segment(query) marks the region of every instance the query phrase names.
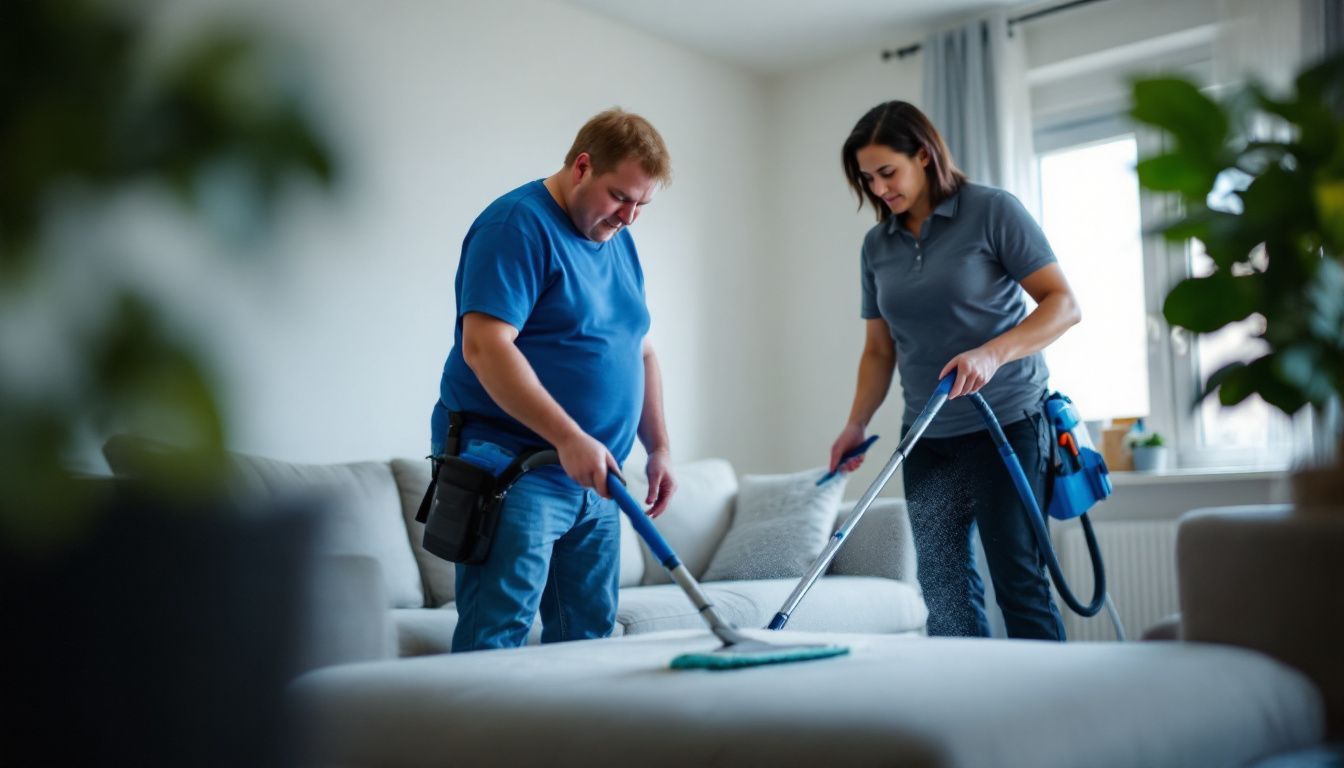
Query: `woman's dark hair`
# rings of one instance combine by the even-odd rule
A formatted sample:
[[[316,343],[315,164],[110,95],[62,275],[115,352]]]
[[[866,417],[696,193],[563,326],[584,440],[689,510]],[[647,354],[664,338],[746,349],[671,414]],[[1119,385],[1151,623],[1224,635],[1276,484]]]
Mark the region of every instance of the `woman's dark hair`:
[[[865,198],[873,207],[880,223],[893,214],[885,202],[870,191],[861,174],[856,153],[867,145],[882,145],[913,159],[922,148],[930,159],[925,169],[931,206],[935,207],[953,194],[968,180],[956,166],[943,139],[931,122],[918,108],[905,101],[889,101],[871,109],[856,124],[842,148],[842,163],[848,182],[859,198],[861,209]]]

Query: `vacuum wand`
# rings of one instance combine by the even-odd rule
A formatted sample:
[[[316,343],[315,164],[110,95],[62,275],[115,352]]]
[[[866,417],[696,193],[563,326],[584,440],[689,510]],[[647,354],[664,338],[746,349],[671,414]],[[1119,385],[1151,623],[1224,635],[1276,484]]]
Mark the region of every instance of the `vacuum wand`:
[[[782,645],[756,640],[739,631],[719,614],[694,578],[628,491],[618,472],[609,472],[607,487],[612,497],[651,551],[690,600],[712,632],[724,644],[718,650],[706,653],[696,652],[683,654],[673,659],[670,666],[675,669],[698,669],[725,670],[762,665],[803,661],[843,655],[849,652],[848,647],[831,644],[800,644]]]
[[[943,377],[932,396],[875,480],[869,487],[846,521],[832,536],[823,550],[766,628],[773,630],[782,629],[798,605],[817,580],[828,567],[849,534],[857,525],[891,477],[904,461],[908,454],[946,402],[955,380],[955,372]]]

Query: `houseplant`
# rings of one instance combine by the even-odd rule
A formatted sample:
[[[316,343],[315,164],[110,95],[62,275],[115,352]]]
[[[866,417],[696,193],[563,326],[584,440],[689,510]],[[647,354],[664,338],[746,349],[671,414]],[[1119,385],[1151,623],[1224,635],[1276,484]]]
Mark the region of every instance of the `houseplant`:
[[[1130,441],[1130,449],[1132,453],[1135,471],[1162,471],[1168,468],[1167,453],[1165,442],[1160,433],[1153,432],[1140,438]]]
[[[1336,56],[1306,68],[1296,77],[1292,93],[1277,96],[1254,81],[1215,101],[1189,81],[1177,78],[1144,79],[1134,83],[1132,117],[1161,130],[1169,139],[1165,152],[1140,160],[1137,170],[1141,186],[1178,195],[1185,213],[1160,229],[1172,241],[1200,239],[1214,266],[1211,274],[1180,280],[1168,294],[1162,311],[1171,325],[1206,334],[1253,315],[1262,316],[1267,353],[1255,359],[1232,362],[1208,375],[1200,398],[1216,394],[1222,404],[1231,406],[1254,394],[1288,415],[1309,406],[1320,418],[1344,394],[1344,57]],[[1318,452],[1312,465],[1295,471],[1295,494],[1299,507],[1344,506],[1344,449]],[[1223,204],[1210,204],[1215,185],[1233,190]],[[1325,445],[1338,445],[1344,438],[1337,427]]]
[[[262,232],[292,178],[331,182],[333,158],[298,99],[247,33],[219,28],[171,47],[148,33],[153,5],[81,0],[8,3],[0,27],[0,337],[0,602],[5,611],[4,657],[14,661],[4,676],[10,737],[0,747],[0,764],[271,765],[286,763],[280,689],[297,650],[303,562],[312,527],[303,513],[245,516],[220,493],[225,426],[207,353],[178,329],[178,318],[128,277],[109,275],[110,247],[82,234],[108,207],[128,193],[176,201],[178,219],[211,225],[206,206],[224,189]],[[86,478],[71,469],[70,456],[109,430],[143,430],[171,440],[182,449],[143,461],[138,483]],[[205,226],[201,248],[229,250],[218,229]]]
[[[285,88],[278,62],[268,60],[246,32],[222,27],[168,49],[147,32],[155,5],[108,3],[97,0],[54,0],[8,6],[0,35],[0,241],[0,431],[0,540],[29,548],[53,548],[75,539],[90,521],[84,485],[68,483],[68,457],[80,449],[80,440],[116,429],[148,429],[187,448],[170,472],[152,472],[162,486],[198,486],[211,481],[225,437],[209,360],[194,341],[177,332],[167,309],[126,277],[107,280],[98,268],[115,255],[104,243],[68,243],[108,203],[129,191],[171,198],[211,236],[224,232],[216,217],[202,216],[224,177],[237,182],[226,187],[263,229],[290,179],[304,177],[326,186],[333,174],[331,154],[303,110],[296,88]]]

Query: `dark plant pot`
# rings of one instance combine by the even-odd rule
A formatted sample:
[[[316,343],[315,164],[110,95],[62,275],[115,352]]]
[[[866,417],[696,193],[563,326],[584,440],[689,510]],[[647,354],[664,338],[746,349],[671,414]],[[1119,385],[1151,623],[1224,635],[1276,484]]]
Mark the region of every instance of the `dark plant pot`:
[[[308,568],[313,517],[296,504],[244,511],[226,501],[168,502],[118,490],[100,509],[92,528],[78,542],[55,553],[4,552],[0,568],[0,587],[5,625],[6,736],[0,751],[2,765],[279,766],[294,763],[283,706],[283,687],[295,675],[303,635],[301,602]]]

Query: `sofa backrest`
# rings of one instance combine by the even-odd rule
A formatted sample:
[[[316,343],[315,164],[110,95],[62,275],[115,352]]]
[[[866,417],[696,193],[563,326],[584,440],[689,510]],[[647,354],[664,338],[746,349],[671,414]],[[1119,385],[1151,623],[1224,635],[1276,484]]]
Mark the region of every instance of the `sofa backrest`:
[[[679,489],[667,509],[654,523],[696,578],[701,579],[732,524],[739,487],[738,479],[730,463],[721,459],[707,459],[673,466]],[[835,575],[876,576],[916,583],[916,558],[905,499],[880,496],[874,501],[834,559],[828,572]],[[622,514],[622,585],[671,583],[665,570],[642,543]],[[642,503],[647,492],[647,483],[641,470],[628,467],[625,472],[632,495]],[[835,527],[839,528],[851,515],[857,500],[841,501]],[[631,581],[625,565],[643,558],[643,581]]]
[[[424,549],[422,545],[425,525],[414,520],[431,479],[431,465],[428,459],[415,459],[400,458],[391,460],[390,467],[398,487],[401,500],[401,518],[409,539],[412,552],[424,584],[426,606],[437,607],[455,600],[455,564],[444,560]]]
[[[241,485],[270,494],[309,493],[317,495],[323,502],[323,533],[318,543],[318,552],[339,555],[365,555],[375,558],[381,566],[388,605],[393,608],[422,607],[425,602],[422,580],[401,515],[402,503],[394,476],[387,463],[370,461],[344,464],[307,465],[239,454],[231,454]]]
[[[832,562],[829,572],[836,575],[877,576],[916,583],[916,556],[905,499],[879,496],[868,509]],[[849,500],[841,503],[837,529],[845,523],[854,510],[857,500]]]
[[[361,555],[373,558],[380,563],[388,608],[421,607],[425,600],[421,577],[401,515],[402,505],[397,484],[387,463],[370,461],[341,464],[303,464],[235,453],[227,454],[231,491],[242,501],[257,496],[300,496],[314,499],[321,516],[316,551],[325,555]],[[129,435],[117,435],[108,440],[102,452],[116,475],[133,476],[145,455],[165,451],[165,445]]]
[[[704,459],[674,466],[673,471],[679,486],[669,506],[655,521],[657,528],[691,573],[698,579],[702,576],[730,525],[738,486],[737,477],[730,463],[722,459]],[[644,561],[641,584],[659,584],[672,582],[666,570],[639,541],[631,528],[627,536],[623,534],[621,559],[623,563],[634,559],[633,547]],[[647,495],[647,480],[640,466],[625,472],[631,494],[642,504]]]

